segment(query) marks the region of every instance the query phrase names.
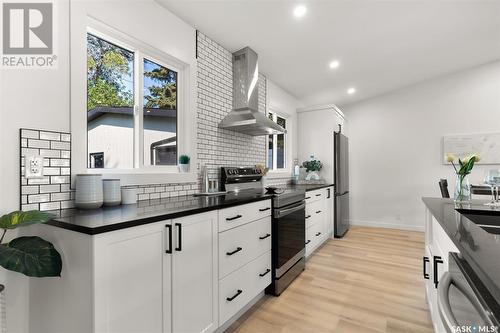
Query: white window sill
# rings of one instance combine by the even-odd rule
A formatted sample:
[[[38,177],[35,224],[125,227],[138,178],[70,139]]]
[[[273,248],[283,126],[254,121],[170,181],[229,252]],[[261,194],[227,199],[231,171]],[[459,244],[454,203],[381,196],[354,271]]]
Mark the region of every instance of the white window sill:
[[[266,176],[266,178],[271,179],[275,178],[279,178],[292,177],[291,170],[287,169],[281,169],[277,170],[269,170]]]
[[[150,169],[144,169],[122,170],[91,169],[87,169],[87,173],[96,174],[102,174],[103,179],[120,179],[121,183],[121,186],[136,185],[162,184],[181,183],[187,183],[196,182],[198,178],[198,174],[196,171],[192,170],[186,173],[178,172],[162,172],[158,170]]]

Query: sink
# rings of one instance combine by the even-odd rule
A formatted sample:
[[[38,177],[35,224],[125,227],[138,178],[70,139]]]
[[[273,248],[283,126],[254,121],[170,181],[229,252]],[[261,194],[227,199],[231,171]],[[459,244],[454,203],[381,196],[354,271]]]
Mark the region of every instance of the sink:
[[[500,234],[500,215],[491,215],[483,213],[481,214],[476,214],[462,213],[462,215],[468,219],[473,222],[486,231],[493,234]]]

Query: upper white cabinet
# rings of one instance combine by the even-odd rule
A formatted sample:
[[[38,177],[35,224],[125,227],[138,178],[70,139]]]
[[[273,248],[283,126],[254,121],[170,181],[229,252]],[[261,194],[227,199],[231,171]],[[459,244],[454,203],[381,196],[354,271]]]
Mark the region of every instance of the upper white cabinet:
[[[339,124],[342,124],[342,133],[347,133],[347,124],[341,111],[334,106],[327,106],[323,107],[310,109],[298,109],[298,158],[300,163],[309,159],[311,155],[323,163],[323,168],[319,174],[328,182],[333,183],[333,161],[334,143],[333,132],[339,130]]]

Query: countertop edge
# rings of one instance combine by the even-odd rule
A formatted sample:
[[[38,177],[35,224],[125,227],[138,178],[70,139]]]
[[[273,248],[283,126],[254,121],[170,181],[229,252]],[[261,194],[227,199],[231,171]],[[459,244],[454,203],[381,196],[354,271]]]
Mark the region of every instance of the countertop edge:
[[[142,218],[120,222],[114,224],[92,228],[68,223],[57,218],[47,222],[45,224],[73,231],[89,235],[95,235],[143,225],[187,216],[237,206],[259,201],[270,200],[272,195],[246,199],[244,200],[216,205],[209,207],[196,208],[170,213],[154,215]]]
[[[488,285],[495,290],[498,288],[495,285],[472,256],[470,255],[468,250],[462,244],[456,240],[455,235],[452,234],[446,224],[433,214],[430,205],[426,200],[434,200],[440,198],[426,197],[422,197],[422,200],[433,216],[443,229],[447,235],[459,250],[460,251],[459,256],[463,258],[470,267],[470,270],[467,270],[467,274],[469,274],[469,279],[477,279],[481,284],[486,286]],[[500,310],[500,304],[493,294],[497,293],[487,288],[486,289],[490,295],[480,295],[486,300],[494,301],[488,305],[492,308]],[[455,209],[459,214],[463,215],[463,213],[456,209]],[[481,289],[476,291],[481,291]],[[500,318],[496,320],[500,320]]]

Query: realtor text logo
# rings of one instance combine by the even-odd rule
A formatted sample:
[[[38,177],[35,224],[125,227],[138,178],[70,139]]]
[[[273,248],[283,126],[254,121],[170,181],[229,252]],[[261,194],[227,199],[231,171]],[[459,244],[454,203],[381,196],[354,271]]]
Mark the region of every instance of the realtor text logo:
[[[2,63],[2,68],[53,68],[57,57],[53,54],[54,46],[54,40],[53,3],[49,2],[43,3],[3,3],[3,33],[2,44],[3,48]]]

